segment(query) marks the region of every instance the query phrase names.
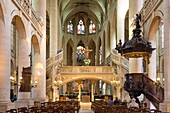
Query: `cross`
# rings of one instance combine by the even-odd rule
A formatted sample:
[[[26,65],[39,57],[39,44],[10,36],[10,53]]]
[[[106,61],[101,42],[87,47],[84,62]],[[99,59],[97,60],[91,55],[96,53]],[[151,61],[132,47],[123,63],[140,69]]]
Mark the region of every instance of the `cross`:
[[[85,50],[85,56],[87,60],[89,57],[89,53],[92,52],[92,49],[88,49],[88,45]]]

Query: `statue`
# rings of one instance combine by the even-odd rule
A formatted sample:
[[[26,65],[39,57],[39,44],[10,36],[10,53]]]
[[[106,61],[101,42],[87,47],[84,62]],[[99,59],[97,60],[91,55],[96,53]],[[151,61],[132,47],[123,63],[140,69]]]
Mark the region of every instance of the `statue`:
[[[87,48],[89,47],[87,46],[85,50],[85,59],[89,59],[89,53],[93,51],[92,50]]]
[[[141,14],[136,14],[136,17],[135,22],[136,28],[140,28],[141,16]]]
[[[93,51],[90,49],[88,49],[88,45],[85,50],[85,57],[84,62],[87,67],[90,63],[91,61],[89,58],[89,53]]]

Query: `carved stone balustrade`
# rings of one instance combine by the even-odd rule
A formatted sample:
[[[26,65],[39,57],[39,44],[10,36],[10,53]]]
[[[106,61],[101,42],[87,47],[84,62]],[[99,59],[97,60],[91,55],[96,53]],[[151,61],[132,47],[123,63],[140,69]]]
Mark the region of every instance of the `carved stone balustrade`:
[[[43,23],[41,20],[40,16],[36,14],[36,13],[31,4],[31,0],[11,0],[18,8],[18,10],[22,11],[23,15],[29,20],[30,20],[30,21],[32,25],[36,30],[39,34],[41,36],[42,36],[42,32],[41,31]]]

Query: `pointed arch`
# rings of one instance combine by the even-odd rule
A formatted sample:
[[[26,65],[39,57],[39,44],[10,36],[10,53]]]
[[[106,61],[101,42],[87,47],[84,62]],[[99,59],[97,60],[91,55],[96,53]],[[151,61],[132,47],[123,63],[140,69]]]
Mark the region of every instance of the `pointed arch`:
[[[72,66],[73,64],[73,50],[74,44],[72,38],[71,40],[71,37],[67,43],[67,65],[68,65]]]
[[[12,59],[16,61],[14,65],[15,65],[15,71],[19,72],[17,74],[17,79],[16,79],[19,84],[20,82],[20,81],[19,77],[23,77],[22,76],[23,67],[27,67],[30,66],[30,59],[29,55],[30,53],[30,49],[27,49],[30,47],[28,43],[28,40],[26,36],[26,29],[24,23],[24,22],[20,16],[17,15],[13,16],[13,17],[11,21],[11,27],[10,25],[11,33],[10,38],[12,41],[10,42],[11,48],[10,47],[11,51],[12,52],[10,53],[15,55],[15,58],[11,56],[11,60]],[[12,69],[11,72],[12,74]]]
[[[11,23],[15,25],[16,25],[16,30],[17,28],[19,38],[22,38],[26,39],[26,30],[22,19],[20,19],[22,18],[16,15],[12,18],[12,22]]]
[[[40,59],[40,45],[38,41],[38,39],[36,35],[32,35],[31,40],[31,55],[32,59],[31,63],[32,67],[32,81],[33,83],[38,80],[38,76],[40,76],[42,72],[42,65]]]
[[[40,48],[38,40],[36,35],[33,35],[31,39],[31,42],[33,46],[34,53],[40,54]]]
[[[82,66],[84,64],[85,54],[85,45],[82,40],[80,40],[76,47],[77,63],[78,66]]]
[[[90,65],[93,66],[95,65],[96,51],[96,45],[93,39],[91,39],[88,44],[88,48],[93,50],[92,51],[92,52],[89,53],[89,59],[91,59],[91,61]]]
[[[77,47],[80,46],[85,47],[85,45],[83,41],[81,39],[77,45]]]

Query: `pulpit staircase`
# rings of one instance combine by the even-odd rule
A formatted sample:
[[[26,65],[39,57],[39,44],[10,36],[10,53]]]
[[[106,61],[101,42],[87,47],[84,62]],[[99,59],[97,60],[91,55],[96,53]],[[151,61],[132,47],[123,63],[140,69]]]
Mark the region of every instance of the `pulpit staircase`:
[[[52,83],[54,77],[60,72],[58,71],[61,67],[63,65],[62,61],[63,63],[63,49],[62,51],[61,49],[57,51],[57,54],[52,57],[48,58],[46,61],[46,92],[49,93],[52,91],[52,85],[53,81]],[[47,95],[49,95],[48,93]]]
[[[149,77],[142,73],[130,73],[129,75],[129,73],[125,75],[126,79],[125,83],[124,84],[124,88],[128,93],[129,91],[129,95],[134,97],[141,96],[139,95],[144,94],[147,99],[152,102],[152,103],[155,107],[155,108],[159,109],[159,103],[162,103],[164,99],[164,89],[160,86],[161,85],[157,83],[150,79]]]

